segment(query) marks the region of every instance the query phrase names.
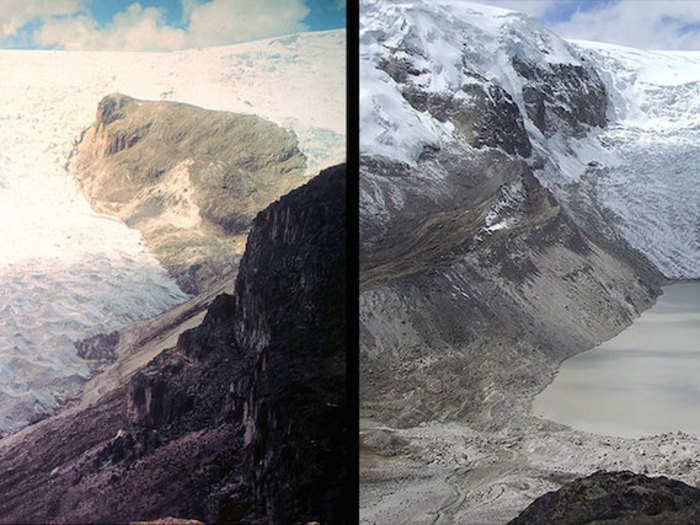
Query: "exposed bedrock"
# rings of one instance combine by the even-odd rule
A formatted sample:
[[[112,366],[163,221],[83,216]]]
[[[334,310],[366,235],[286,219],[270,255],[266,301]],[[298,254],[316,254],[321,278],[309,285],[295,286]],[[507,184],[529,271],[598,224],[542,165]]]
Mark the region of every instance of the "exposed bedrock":
[[[585,136],[590,126],[604,127],[607,123],[608,96],[604,84],[594,69],[574,64],[549,64],[545,67],[533,64],[514,56],[511,60],[513,68],[525,81],[522,87],[522,96],[528,117],[546,137],[550,137],[558,131],[577,137]],[[558,124],[557,120],[565,125]]]
[[[71,157],[68,166],[94,210],[117,216],[129,226],[141,231],[148,246],[185,291],[195,293],[204,289],[222,274],[235,271],[253,218],[261,209],[307,180],[303,175],[307,161],[298,148],[294,133],[255,116],[205,110],[194,106],[171,102],[140,101],[121,94],[112,94],[99,101],[95,123],[85,131]]]
[[[345,166],[326,169],[321,176],[268,207],[256,219],[256,228],[251,232],[241,266],[247,270],[237,278],[235,292],[237,317],[234,327],[239,347],[254,353],[251,386],[244,403],[245,442],[252,450],[255,477],[253,485],[258,496],[266,501],[268,518],[277,523],[289,523],[297,519],[332,523],[350,519],[356,506],[351,497],[349,510],[340,505],[354,488],[347,483],[349,461],[356,461],[348,440],[348,413],[345,376],[346,358],[346,253]]]

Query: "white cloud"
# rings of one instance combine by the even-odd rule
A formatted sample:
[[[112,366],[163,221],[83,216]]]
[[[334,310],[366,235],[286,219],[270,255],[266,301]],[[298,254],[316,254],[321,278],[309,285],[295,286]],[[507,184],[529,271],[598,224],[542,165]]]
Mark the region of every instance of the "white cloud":
[[[60,15],[72,14],[76,12],[80,9],[80,4],[79,0],[56,0],[49,2],[45,0],[3,0],[0,4],[0,37],[4,38],[17,35],[18,31],[26,24],[38,18],[43,18]]]
[[[308,28],[301,22],[310,11],[302,0],[256,0],[248,1],[214,0],[208,3],[196,5],[191,8],[188,32],[188,43],[193,46],[207,46],[245,41],[302,31]]]
[[[689,26],[700,25],[700,3],[695,0],[646,0],[642,2],[638,0],[623,0],[613,1],[600,5],[593,5],[584,0],[475,0],[522,12],[545,21],[545,25],[564,38],[590,40],[613,43],[646,49],[700,49],[700,30],[688,30]],[[550,20],[555,13],[563,14],[562,5],[566,3],[571,7],[571,13],[566,19]]]
[[[88,16],[80,15],[75,17],[49,20],[35,32],[34,39],[36,43],[46,46],[59,46],[68,49],[84,49],[103,50],[108,49],[131,50],[147,50],[158,51],[182,48],[186,40],[185,31],[165,25],[165,17],[162,10],[153,7],[143,8],[139,3],[133,3],[126,10],[115,15],[111,23],[101,29],[96,20]]]
[[[473,0],[479,3],[488,4],[524,13],[533,17],[539,17],[543,15],[557,2],[562,3],[561,0],[479,0]]]
[[[700,23],[700,3],[694,1],[646,1],[642,3],[629,0],[623,0],[615,4],[609,4],[591,11],[578,11],[568,20],[551,25],[554,31],[567,38],[603,41],[647,49],[700,49],[700,31],[683,31],[690,26]]]
[[[114,17],[112,22],[102,27],[93,18],[84,15],[68,18],[55,18],[48,20],[34,34],[35,43],[45,46],[56,46],[68,49],[129,50],[146,50],[155,51],[221,45],[298,32],[309,28],[301,22],[310,10],[302,0],[214,0],[204,3],[193,0],[182,0],[184,29],[167,25],[164,10],[150,6],[146,8],[135,2]]]

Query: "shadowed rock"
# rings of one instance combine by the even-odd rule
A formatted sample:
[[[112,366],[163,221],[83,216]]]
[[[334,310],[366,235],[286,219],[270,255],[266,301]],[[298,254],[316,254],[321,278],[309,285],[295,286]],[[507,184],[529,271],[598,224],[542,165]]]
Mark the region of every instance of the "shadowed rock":
[[[105,334],[98,334],[94,336],[86,338],[74,344],[79,357],[88,360],[95,360],[99,361],[112,362],[116,359],[115,350],[119,342],[119,333],[116,331]]]
[[[547,523],[555,523],[563,525],[602,523],[613,525],[653,524],[688,525],[700,523],[700,489],[662,476],[653,478],[627,471],[617,472],[605,472],[601,471],[584,478],[577,479],[558,490],[545,494],[534,501],[516,518],[509,523],[513,525],[537,525]]]

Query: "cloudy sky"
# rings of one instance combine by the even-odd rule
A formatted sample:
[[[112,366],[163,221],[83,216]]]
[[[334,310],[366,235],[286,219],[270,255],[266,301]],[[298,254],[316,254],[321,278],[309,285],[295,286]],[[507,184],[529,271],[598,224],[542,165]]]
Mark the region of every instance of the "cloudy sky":
[[[158,51],[229,44],[298,32],[345,27],[346,5],[345,0],[74,0],[0,0],[0,48],[46,48],[88,50],[108,49]]]
[[[478,2],[498,5],[523,12],[534,16],[557,33],[566,38],[594,40],[608,42],[646,49],[673,49],[700,50],[700,0],[668,0],[664,1],[650,0],[474,0]]]

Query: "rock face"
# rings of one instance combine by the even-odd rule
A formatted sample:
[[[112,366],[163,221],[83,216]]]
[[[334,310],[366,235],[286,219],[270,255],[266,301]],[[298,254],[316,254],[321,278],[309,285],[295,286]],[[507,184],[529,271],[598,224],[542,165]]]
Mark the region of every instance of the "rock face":
[[[112,362],[116,359],[115,349],[119,342],[119,334],[116,330],[107,334],[99,334],[82,340],[75,343],[75,347],[79,356],[84,359],[89,360]]]
[[[258,497],[266,502],[268,519],[276,523],[307,522],[334,523],[352,515],[338,505],[347,494],[348,462],[356,460],[348,442],[348,420],[345,377],[346,357],[346,267],[345,168],[337,167],[326,171],[314,181],[292,192],[267,208],[256,219],[256,226],[249,237],[236,285],[235,308],[237,318],[235,329],[238,347],[255,356],[250,390],[244,403],[245,442],[252,450],[255,476],[253,486]]]
[[[513,56],[512,63],[514,70],[525,79],[522,89],[522,96],[528,116],[545,136],[550,137],[559,130],[573,136],[580,137],[585,136],[590,126],[604,127],[607,123],[606,113],[608,106],[607,92],[603,83],[594,69],[572,64],[549,64],[545,67],[540,67]]]
[[[485,147],[502,148],[505,152],[529,157],[531,151],[531,147],[518,106],[506,91],[473,72],[473,77],[477,82],[465,83],[456,94],[446,93],[429,93],[410,84],[403,92],[403,96],[415,110],[422,112],[426,111],[440,122],[450,122],[459,130],[470,145],[478,149]]]
[[[663,524],[690,525],[700,522],[700,489],[665,477],[652,478],[627,471],[617,472],[604,472],[600,471],[584,478],[578,479],[553,492],[548,493],[538,498],[509,524],[516,525],[536,525],[544,523],[556,523],[564,525],[595,523],[604,523],[614,525],[653,524]]]
[[[304,182],[305,158],[298,149],[295,135],[259,117],[207,110],[180,103],[140,101],[120,94],[111,94],[99,103],[95,123],[83,135],[69,161],[69,168],[94,209],[120,218],[129,226],[140,230],[149,247],[186,292],[198,293],[224,273],[235,271],[245,243],[245,237],[256,214],[271,202]]]
[[[211,303],[201,324],[182,333],[173,347],[165,350],[129,376],[103,383],[104,393],[86,408],[83,404],[0,441],[0,522],[101,522],[155,520],[164,516],[183,516],[208,523],[342,523],[350,513],[341,503],[350,487],[346,469],[348,415],[345,394],[345,167],[331,168],[260,213],[254,221],[233,294],[221,294]],[[131,336],[120,331],[117,351],[118,357],[137,355],[122,347]],[[186,311],[164,321],[190,318]]]

